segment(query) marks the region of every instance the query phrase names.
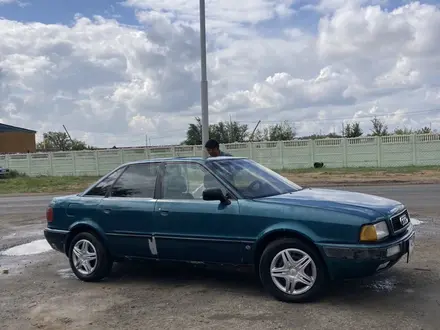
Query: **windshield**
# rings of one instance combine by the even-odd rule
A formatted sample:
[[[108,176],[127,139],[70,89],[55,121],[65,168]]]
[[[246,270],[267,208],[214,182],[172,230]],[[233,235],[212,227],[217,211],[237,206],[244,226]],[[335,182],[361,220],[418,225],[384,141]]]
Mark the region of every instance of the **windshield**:
[[[246,198],[253,199],[294,192],[302,189],[299,185],[295,184],[289,180],[275,172],[261,165],[254,161],[247,159],[227,159],[206,162],[206,166],[235,188],[240,193]]]

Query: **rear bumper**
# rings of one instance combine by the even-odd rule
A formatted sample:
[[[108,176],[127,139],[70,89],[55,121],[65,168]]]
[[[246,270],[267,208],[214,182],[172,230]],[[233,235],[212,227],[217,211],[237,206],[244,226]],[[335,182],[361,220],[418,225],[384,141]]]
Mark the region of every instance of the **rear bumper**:
[[[350,245],[326,244],[320,246],[326,261],[327,266],[331,277],[335,279],[369,276],[381,271],[388,269],[395,265],[401,258],[409,253],[409,243],[415,239],[415,234],[413,225],[411,224],[403,235],[393,240],[377,244],[366,244]]]
[[[53,249],[62,253],[65,253],[65,244],[67,236],[69,232],[67,231],[54,229],[46,228],[44,230],[44,234],[45,238],[49,244],[50,244]]]

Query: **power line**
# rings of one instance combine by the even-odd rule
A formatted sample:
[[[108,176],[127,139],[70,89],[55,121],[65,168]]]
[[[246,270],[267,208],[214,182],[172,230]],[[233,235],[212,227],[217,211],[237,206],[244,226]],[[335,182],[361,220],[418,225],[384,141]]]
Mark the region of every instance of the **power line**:
[[[377,118],[386,117],[397,115],[395,111],[394,113],[382,114],[369,114],[358,116],[351,118],[343,117],[339,117],[320,119],[302,119],[295,120],[293,119],[287,121],[291,122],[316,122],[341,121],[349,120],[351,121],[355,121],[358,119],[365,119],[377,117]],[[402,115],[415,114],[423,114],[437,112],[440,114],[440,109],[430,109],[432,110],[414,111],[401,113]],[[262,123],[281,123],[285,120],[261,120]],[[256,121],[236,121],[242,123],[258,123],[257,119]]]
[[[360,119],[370,119],[374,117],[380,118],[398,115],[404,115],[402,116],[413,115],[435,113],[440,114],[440,109],[428,109],[430,110],[415,111],[411,111],[399,113],[395,112],[384,114],[366,114],[355,116],[351,118],[343,117],[337,117],[321,119],[289,119],[288,122],[301,123],[307,123],[314,122],[318,123],[338,121],[356,121]],[[108,138],[114,137],[116,138],[120,137],[124,137],[132,139],[136,139],[138,138],[144,140],[145,138],[145,133],[128,133],[118,134],[106,133],[102,132],[96,133],[88,133],[91,135],[104,137],[102,136],[106,136]],[[183,129],[167,130],[167,135],[150,135],[147,137],[151,140],[165,139],[170,138],[181,139],[180,134],[186,134],[187,128]],[[268,124],[281,123],[285,120],[261,120],[260,122]],[[252,121],[244,121],[236,120],[237,123],[248,124],[253,124],[258,122],[258,120]]]

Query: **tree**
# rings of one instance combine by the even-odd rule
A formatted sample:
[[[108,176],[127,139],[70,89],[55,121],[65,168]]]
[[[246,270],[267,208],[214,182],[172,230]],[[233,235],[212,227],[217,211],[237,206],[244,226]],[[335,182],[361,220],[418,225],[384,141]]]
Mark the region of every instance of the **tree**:
[[[317,133],[307,136],[300,137],[297,139],[307,140],[326,139],[326,138],[335,139],[339,139],[344,137],[336,133],[332,132],[333,133],[323,134],[315,134]]]
[[[195,117],[196,123],[190,123],[186,133],[186,137],[185,141],[182,142],[182,144],[189,145],[201,145],[202,143],[202,125],[201,120],[199,117]]]
[[[220,122],[216,124],[211,124],[209,127],[209,137],[215,139],[220,143],[224,143],[243,142],[247,140],[248,134],[248,125],[242,125],[235,121],[227,121],[225,122]],[[186,135],[186,139],[180,144],[191,145],[202,145],[202,127],[201,118],[195,117],[196,123],[190,123]]]
[[[344,126],[344,131],[343,133],[344,137],[349,138],[355,138],[361,136],[363,133],[362,128],[361,130],[360,124],[359,122],[355,122],[353,123],[349,123]]]
[[[262,130],[257,130],[254,135],[253,141],[285,141],[292,140],[296,137],[296,133],[292,125],[290,125],[288,121],[284,121],[283,123],[272,125]]]
[[[248,135],[248,125],[241,125],[237,122],[228,121],[230,122],[220,122],[216,124],[210,125],[210,138],[216,139],[220,143],[226,143],[243,142],[247,139]]]
[[[411,129],[404,127],[403,129],[401,128],[397,128],[394,130],[394,134],[399,135],[409,135],[413,134],[413,131]]]
[[[85,150],[91,150],[95,148],[88,146],[85,142],[75,139],[70,139],[68,135],[64,132],[55,132],[51,131],[43,134],[43,141],[37,144],[37,151],[62,151]]]
[[[371,129],[373,137],[374,136],[384,136],[389,135],[388,132],[388,126],[382,121],[376,117],[374,117],[371,121],[373,125],[373,128]]]
[[[432,131],[430,127],[424,126],[426,127],[424,127],[420,129],[415,132],[417,134],[432,134]]]

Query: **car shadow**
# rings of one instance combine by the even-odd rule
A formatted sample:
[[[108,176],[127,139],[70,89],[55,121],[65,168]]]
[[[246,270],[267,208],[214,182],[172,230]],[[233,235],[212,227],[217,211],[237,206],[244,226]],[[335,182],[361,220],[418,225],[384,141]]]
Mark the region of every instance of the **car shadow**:
[[[241,269],[187,264],[177,264],[160,262],[125,262],[115,264],[113,270],[106,283],[110,285],[128,284],[135,285],[151,283],[169,288],[193,287],[195,291],[202,293],[214,290],[232,292],[243,295],[271,299],[271,295],[267,294],[251,269],[245,268]],[[417,276],[419,282],[422,274],[414,275],[411,271],[403,269],[393,269],[386,272],[365,278],[331,282],[328,286],[326,294],[320,299],[312,304],[355,304],[361,302],[363,306],[370,304],[374,307],[378,303],[384,304],[393,301],[394,307],[400,296],[404,295],[406,300],[411,299],[411,294],[414,281],[412,277]]]
[[[116,263],[111,274],[106,281],[107,284],[116,283],[140,283],[153,282],[154,284],[174,288],[196,286],[199,290],[201,286],[206,287],[206,292],[217,289],[223,291],[237,292],[243,294],[257,296],[261,296],[265,294],[264,290],[251,269],[244,268],[240,269],[227,267],[196,265],[184,263],[148,262],[125,262],[121,263]],[[203,288],[199,291],[205,290]]]

